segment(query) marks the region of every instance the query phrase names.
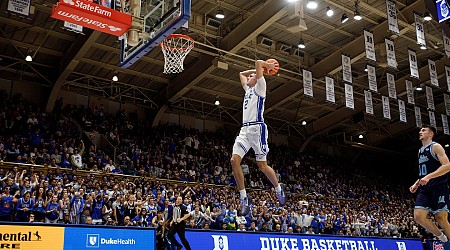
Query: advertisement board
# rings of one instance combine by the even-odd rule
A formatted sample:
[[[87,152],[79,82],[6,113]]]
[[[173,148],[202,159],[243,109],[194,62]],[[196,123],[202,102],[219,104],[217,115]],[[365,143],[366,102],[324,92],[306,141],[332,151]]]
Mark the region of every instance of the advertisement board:
[[[63,249],[64,239],[64,227],[38,226],[9,225],[0,225],[0,249]]]
[[[265,234],[246,232],[231,233],[224,231],[202,231],[186,231],[186,237],[190,244],[192,249],[219,250],[249,249],[256,250],[326,250],[330,249],[353,250],[423,250],[422,242],[418,239],[379,238],[351,237],[339,237],[319,235],[279,234]]]

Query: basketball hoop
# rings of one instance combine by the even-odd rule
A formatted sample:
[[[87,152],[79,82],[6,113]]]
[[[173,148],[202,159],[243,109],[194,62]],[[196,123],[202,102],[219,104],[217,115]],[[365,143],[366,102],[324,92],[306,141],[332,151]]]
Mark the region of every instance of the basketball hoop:
[[[173,34],[168,36],[165,40],[162,41],[160,45],[162,49],[165,58],[164,71],[165,74],[178,73],[182,72],[184,70],[183,65],[184,60],[187,54],[190,52],[194,45],[194,40],[190,37],[186,35],[178,34]]]

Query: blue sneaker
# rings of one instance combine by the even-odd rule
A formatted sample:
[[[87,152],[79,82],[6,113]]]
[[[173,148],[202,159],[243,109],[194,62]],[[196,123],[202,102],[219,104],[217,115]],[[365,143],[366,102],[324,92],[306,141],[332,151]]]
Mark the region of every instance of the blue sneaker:
[[[250,207],[252,200],[251,196],[247,195],[248,196],[243,199],[240,199],[241,207],[241,216],[246,216],[250,211]]]
[[[280,193],[276,193],[276,197],[277,197],[279,201],[281,206],[284,206],[286,202],[285,187],[285,185],[284,184],[280,184],[281,188],[281,192]]]

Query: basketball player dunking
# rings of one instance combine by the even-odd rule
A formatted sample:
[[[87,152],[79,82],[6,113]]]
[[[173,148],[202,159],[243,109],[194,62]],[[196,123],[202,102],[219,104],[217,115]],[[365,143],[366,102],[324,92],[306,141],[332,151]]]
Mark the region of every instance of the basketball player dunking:
[[[448,183],[448,178],[447,173],[450,172],[450,163],[443,147],[432,140],[436,134],[436,128],[429,126],[425,126],[420,129],[419,137],[422,142],[422,146],[419,151],[418,155],[419,159],[419,178],[410,188],[410,192],[415,193],[418,189],[418,194],[416,200],[414,210],[414,220],[444,243],[444,249],[450,250],[450,242],[447,240],[450,235],[450,225],[448,221],[449,192]],[[436,225],[426,216],[432,211],[437,222],[444,232],[443,234]]]
[[[263,74],[265,68],[270,71],[275,67],[273,63],[268,63],[258,59],[255,63],[255,69],[240,72],[240,79],[242,86],[245,91],[245,95],[243,105],[243,123],[239,134],[236,138],[233,148],[233,154],[231,160],[232,170],[240,192],[241,214],[243,216],[247,215],[250,209],[251,197],[247,195],[244,182],[244,175],[240,164],[243,158],[250,148],[254,150],[258,167],[264,173],[274,186],[276,191],[276,195],[279,200],[281,205],[285,205],[285,193],[281,185],[279,184],[274,171],[267,163],[266,158],[269,151],[267,142],[268,136],[268,130],[263,117],[266,92],[266,82]]]

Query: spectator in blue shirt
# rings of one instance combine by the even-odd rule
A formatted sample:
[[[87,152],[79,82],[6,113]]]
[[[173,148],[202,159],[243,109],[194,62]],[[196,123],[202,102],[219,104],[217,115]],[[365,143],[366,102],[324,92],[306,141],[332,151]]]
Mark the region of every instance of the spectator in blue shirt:
[[[45,218],[45,223],[57,223],[57,221],[61,212],[61,208],[59,203],[58,202],[58,197],[57,195],[53,195],[52,197],[52,201],[51,202],[47,204],[45,211],[46,215]]]
[[[13,209],[13,203],[17,201],[17,200],[14,199],[12,195],[10,195],[10,187],[8,186],[4,188],[4,191],[2,195],[1,193],[0,200],[0,221],[11,221],[11,217]]]
[[[33,212],[34,208],[34,200],[30,198],[31,194],[28,190],[24,193],[23,197],[18,200],[18,203],[16,207],[16,214],[15,221],[26,222],[28,222],[29,218],[29,215]]]

